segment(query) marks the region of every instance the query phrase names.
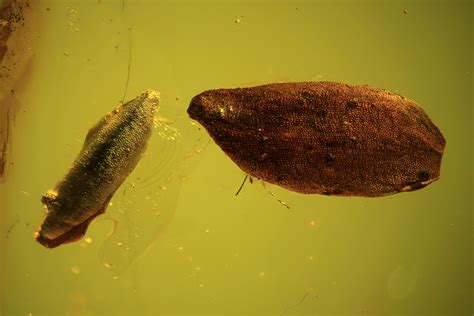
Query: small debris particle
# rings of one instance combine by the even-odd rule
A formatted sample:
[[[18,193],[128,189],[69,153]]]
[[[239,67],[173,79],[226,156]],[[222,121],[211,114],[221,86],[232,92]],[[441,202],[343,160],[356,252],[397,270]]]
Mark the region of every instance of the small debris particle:
[[[69,56],[69,52],[65,51],[64,54],[64,56],[68,57]]]
[[[47,6],[46,11],[50,11],[50,8],[48,7]]]
[[[241,20],[240,19],[236,19],[235,22],[237,24],[241,22]]]
[[[259,275],[260,278],[264,278],[265,274],[265,272],[260,272]]]
[[[288,310],[293,309],[294,309],[300,305],[303,304],[303,303],[308,295],[309,295],[311,290],[307,292],[297,304],[287,307],[280,315],[284,315]]]
[[[176,101],[179,101],[181,99],[179,98],[181,97],[177,96],[175,97]]]
[[[111,264],[107,262],[103,262],[103,265],[107,268],[109,269],[113,267],[112,266]]]
[[[179,246],[178,249],[180,251],[181,251],[185,248],[183,246]]]
[[[119,247],[123,246],[123,243],[122,242],[118,242],[117,245]]]
[[[80,267],[79,267],[75,265],[73,266],[71,266],[71,272],[74,274],[78,275],[80,272]]]
[[[205,287],[204,286],[202,283],[198,286],[201,288]]]
[[[403,9],[403,13],[406,14],[408,13],[408,10],[407,9]]]
[[[114,276],[113,279],[114,280],[118,280],[120,278],[118,276]]]
[[[84,240],[87,244],[91,244],[92,243],[92,239],[90,237],[86,237]]]
[[[211,231],[208,229],[206,229],[205,232],[208,233]]]
[[[5,238],[8,239],[13,229],[20,221],[17,215],[16,221],[12,224],[11,224],[6,233]]]
[[[316,221],[313,219],[309,221],[309,226],[311,227],[315,227],[316,225]]]

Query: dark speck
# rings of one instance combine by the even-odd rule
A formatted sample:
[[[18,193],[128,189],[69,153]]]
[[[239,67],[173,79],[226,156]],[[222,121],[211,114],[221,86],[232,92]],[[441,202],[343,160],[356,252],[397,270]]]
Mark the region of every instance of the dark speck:
[[[307,90],[303,90],[301,93],[302,97],[306,99],[309,98],[313,98],[313,93],[311,91]]]
[[[310,91],[305,90],[301,92],[301,95],[303,99],[304,99],[306,103],[310,103],[314,102],[315,98],[314,94]]]
[[[417,177],[419,181],[425,181],[429,179],[430,178],[430,174],[426,171],[420,171],[419,173],[418,171]]]
[[[335,156],[330,153],[328,153],[323,156],[324,163],[325,162],[327,164],[332,164],[335,160]]]
[[[353,100],[349,100],[351,101],[347,101],[346,104],[346,108],[351,110],[357,108],[358,106],[358,105],[357,101]]]

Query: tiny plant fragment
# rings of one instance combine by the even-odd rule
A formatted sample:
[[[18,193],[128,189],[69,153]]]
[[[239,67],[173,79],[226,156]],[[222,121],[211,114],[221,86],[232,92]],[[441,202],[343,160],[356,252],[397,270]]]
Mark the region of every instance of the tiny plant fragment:
[[[204,126],[217,144],[246,174],[297,192],[308,194],[375,197],[420,189],[439,178],[441,161],[446,141],[440,131],[417,103],[402,96],[377,88],[364,85],[356,86],[333,82],[303,82],[299,83],[278,83],[246,88],[207,90],[192,98],[187,114]]]
[[[122,104],[100,119],[98,123],[89,130],[81,151],[64,177],[58,183],[55,188],[48,191],[42,196],[42,202],[46,208],[46,212],[35,235],[36,240],[44,246],[49,248],[53,248],[65,243],[76,241],[83,237],[91,221],[100,214],[104,213],[112,196],[135,167],[142,156],[152,132],[154,123],[154,118],[159,106],[159,92],[149,90],[129,102]]]

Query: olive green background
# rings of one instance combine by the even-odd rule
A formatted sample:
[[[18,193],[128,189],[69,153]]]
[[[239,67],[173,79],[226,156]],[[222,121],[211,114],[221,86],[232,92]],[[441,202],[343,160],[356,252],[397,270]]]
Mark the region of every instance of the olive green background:
[[[18,96],[22,107],[13,123],[11,154],[5,181],[0,184],[0,310],[2,315],[343,315],[473,315],[472,127],[473,85],[472,77],[473,1],[156,1],[148,0],[102,1],[39,1],[41,13],[40,37],[35,54],[35,70],[26,91]],[[440,180],[421,190],[382,198],[345,198],[301,195],[267,184],[268,188],[292,208],[286,209],[257,182],[246,184],[239,196],[234,196],[245,175],[208,137],[204,131],[190,122],[185,111],[192,96],[206,89],[243,86],[285,81],[325,81],[375,85],[418,101],[447,138]],[[121,101],[125,91],[130,60],[130,75],[125,101],[150,88],[161,91],[161,113],[171,128],[157,127],[146,155],[115,196],[106,214],[90,224],[86,240],[49,250],[34,242],[33,234],[44,212],[39,198],[61,178],[80,149],[88,128]],[[115,235],[107,238],[115,226]]]

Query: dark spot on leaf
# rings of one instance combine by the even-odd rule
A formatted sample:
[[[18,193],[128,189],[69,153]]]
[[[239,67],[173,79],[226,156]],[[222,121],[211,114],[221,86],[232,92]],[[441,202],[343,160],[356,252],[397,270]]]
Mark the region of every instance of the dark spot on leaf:
[[[259,145],[263,145],[267,142],[268,138],[267,136],[263,136],[259,138],[258,141]]]
[[[323,159],[326,164],[332,164],[335,160],[335,158],[333,154],[329,153],[328,153],[323,156]]]
[[[417,177],[419,181],[427,181],[430,177],[430,176],[429,172],[425,171],[420,171],[419,173],[418,171]]]
[[[315,97],[313,93],[311,91],[303,90],[301,94],[302,98],[304,99],[306,103],[313,103],[315,101]]]
[[[346,108],[350,110],[354,109],[358,107],[358,105],[357,101],[353,100],[350,100],[346,102]]]
[[[330,190],[327,190],[322,193],[324,195],[330,196],[333,195],[342,195],[343,193],[344,192],[340,189],[334,189]]]

